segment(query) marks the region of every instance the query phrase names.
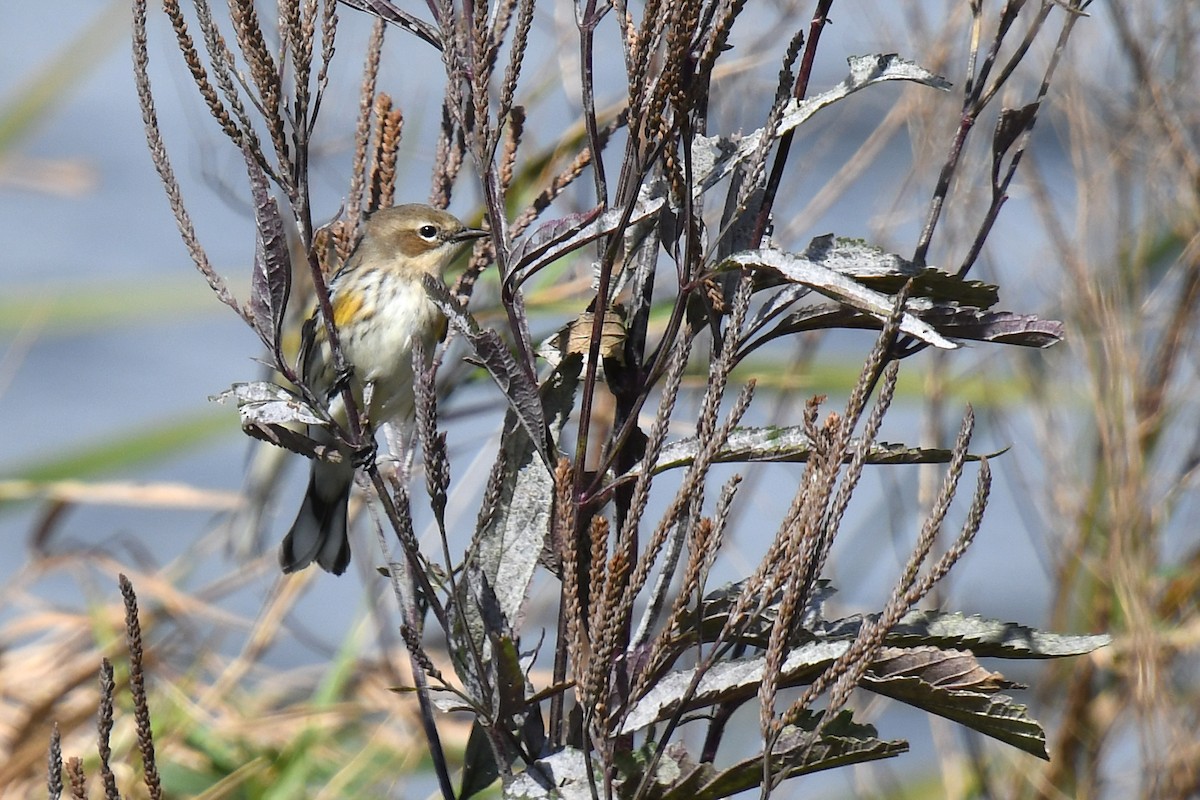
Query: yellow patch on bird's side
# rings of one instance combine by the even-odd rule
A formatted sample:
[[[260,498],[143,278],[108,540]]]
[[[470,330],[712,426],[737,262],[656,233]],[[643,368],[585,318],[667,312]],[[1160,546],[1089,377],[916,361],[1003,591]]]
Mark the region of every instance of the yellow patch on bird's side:
[[[363,301],[361,293],[342,293],[332,298],[335,325],[341,329],[357,318],[363,306]]]

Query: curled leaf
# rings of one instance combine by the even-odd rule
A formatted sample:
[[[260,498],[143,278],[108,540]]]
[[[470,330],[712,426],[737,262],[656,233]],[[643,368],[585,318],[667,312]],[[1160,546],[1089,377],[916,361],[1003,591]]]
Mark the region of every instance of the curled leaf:
[[[337,462],[342,459],[342,454],[335,448],[319,442],[289,426],[304,425],[326,425],[327,421],[296,394],[273,383],[261,381],[235,384],[229,389],[209,399],[223,403],[231,399],[236,401],[243,431],[253,437],[307,457]]]
[[[244,153],[253,196],[256,226],[256,245],[254,267],[251,279],[250,310],[256,331],[269,350],[281,359],[280,340],[281,330],[290,292],[292,275],[290,258],[282,219],[275,199],[271,197],[267,176],[247,149]]]

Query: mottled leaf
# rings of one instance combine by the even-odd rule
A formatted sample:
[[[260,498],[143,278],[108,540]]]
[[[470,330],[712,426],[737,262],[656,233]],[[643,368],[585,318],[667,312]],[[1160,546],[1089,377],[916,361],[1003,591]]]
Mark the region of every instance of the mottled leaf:
[[[986,691],[974,691],[937,686],[916,675],[899,676],[880,679],[867,674],[860,685],[864,688],[949,719],[1036,756],[1048,760],[1045,744],[1045,732],[1037,722],[1028,716],[1026,706],[1017,703],[1010,697]]]
[[[506,420],[499,457],[505,472],[493,513],[485,515],[468,551],[467,561],[478,566],[493,587],[508,624],[516,624],[548,533],[554,494],[553,476],[543,459],[539,457],[526,429],[518,424],[511,410]],[[581,358],[567,358],[547,379],[540,389],[541,406],[550,416],[550,431],[553,438],[552,448],[557,449],[557,440],[572,410],[578,385]]]
[[[967,649],[979,657],[1034,659],[1067,657],[1086,654],[1111,643],[1111,637],[1105,634],[1079,635],[1048,633],[1014,623],[988,619],[980,616],[932,611],[913,610],[904,615],[896,626],[890,630],[885,640],[887,644],[898,646],[932,645],[937,647]],[[831,624],[823,633],[832,636],[855,636],[862,621],[859,616]]]
[[[779,136],[797,127],[818,111],[865,87],[885,81],[898,80],[911,81],[946,91],[952,85],[941,77],[895,54],[858,56],[849,58],[850,74],[838,85],[826,91],[801,101],[790,100],[774,135]],[[732,172],[736,166],[750,158],[759,148],[765,129],[758,129],[750,134],[738,137],[734,136],[697,137],[692,147],[693,181],[699,192],[706,191]]]
[[[847,275],[804,256],[773,249],[762,249],[734,254],[721,265],[725,268],[732,266],[768,271],[788,281],[808,286],[831,298],[881,320],[889,319],[893,308],[892,298],[868,288]],[[899,321],[901,331],[929,344],[945,349],[956,349],[958,345],[941,335],[931,326],[914,315],[910,310],[906,310]]]
[[[337,449],[317,442],[287,425],[324,425],[328,422],[319,415],[298,395],[271,382],[236,383],[228,390],[209,399],[223,403],[233,398],[237,403],[242,429],[250,436],[308,457],[339,462],[343,457]]]
[[[519,283],[524,273],[540,265],[554,261],[605,235],[615,232],[625,219],[625,209],[613,209],[597,215],[598,208],[584,214],[572,215],[561,220],[553,220],[540,227],[539,232],[545,230],[540,239],[517,243],[510,265],[514,280]],[[625,224],[630,227],[636,226],[659,212],[666,201],[661,192],[642,191]]]
[[[967,341],[985,341],[1000,344],[1045,348],[1061,342],[1065,335],[1064,323],[1053,320],[1044,320],[1032,315],[1022,315],[1004,311],[982,311],[976,308],[931,305],[925,300],[910,301],[910,311],[944,335]],[[880,330],[882,324],[877,318],[838,303],[823,303],[803,306],[783,316],[777,324],[744,347],[740,357],[777,338],[802,332],[835,328]]]
[[[861,240],[826,234],[812,240],[802,256],[808,260],[820,264],[852,278],[869,287],[888,294],[896,294],[911,279],[910,298],[927,298],[936,302],[951,302],[988,309],[998,301],[998,286],[976,280],[971,280],[931,267],[919,267],[909,260],[871,245]]]
[[[247,149],[244,153],[254,204],[256,231],[256,245],[254,265],[251,281],[250,308],[256,331],[269,350],[281,359],[280,338],[283,320],[290,292],[292,274],[290,257],[282,220],[275,199],[271,196],[267,177],[259,164]]]
[[[811,446],[802,426],[771,427],[739,427],[732,431],[726,444],[717,454],[714,461],[718,463],[781,462],[806,462],[811,455]],[[901,464],[948,463],[953,452],[949,449],[912,447],[901,444],[878,442],[871,445],[865,464]],[[671,469],[690,465],[703,445],[694,436],[666,444],[653,468],[654,475]],[[849,461],[859,442],[853,438],[847,449],[845,460]],[[626,475],[636,475],[642,468],[639,463]],[[967,460],[978,461],[982,456],[969,453]],[[1001,453],[991,453],[987,457],[994,457]]]
[[[770,760],[771,775],[789,778],[822,770],[897,756],[908,751],[908,743],[902,740],[885,741],[878,738],[875,727],[854,722],[849,712],[843,712],[827,723],[814,743],[813,733],[819,715],[809,713],[802,716],[797,724],[786,726],[774,745]],[[670,772],[684,776],[671,787],[663,787],[662,800],[705,800],[728,797],[760,786],[764,776],[763,755],[759,753],[718,771],[712,764],[696,764],[679,748],[668,748],[663,758],[670,759],[675,768]],[[660,769],[657,777],[663,775],[666,770]]]
[[[297,394],[274,383],[266,381],[234,383],[230,389],[211,397],[212,401],[223,403],[231,399],[235,400],[243,419],[272,424],[289,423],[315,424],[322,425],[327,421],[315,411]]]
[[[536,384],[526,371],[520,368],[506,345],[495,331],[481,328],[471,315],[452,297],[444,284],[434,276],[424,275],[424,285],[428,295],[458,332],[462,335],[480,364],[486,369],[500,389],[519,422],[526,430],[538,453],[548,466],[555,461],[550,453],[546,426]]]
[[[510,269],[518,270],[538,260],[579,232],[601,214],[601,208],[597,207],[585,212],[571,214],[544,222],[516,243],[509,254]]]
[[[743,590],[744,580],[715,589],[703,598],[699,613],[685,615],[671,637],[663,642],[664,652],[656,662],[669,669],[679,656],[692,651],[697,642],[713,643],[723,636],[728,637],[726,630],[730,614]],[[777,625],[780,594],[750,618],[743,618],[737,627],[736,636],[738,643],[763,648],[767,646],[772,630]],[[794,641],[798,644],[812,639],[809,632],[822,622],[823,605],[834,592],[828,580],[820,579],[815,582],[795,625],[796,634]]]
[[[919,312],[919,316],[947,335],[962,339],[1041,348],[1053,346],[1064,339],[1065,331],[1062,321],[1044,320],[1032,315],[1024,315],[1003,311],[984,311],[974,308],[934,307],[926,311]]]

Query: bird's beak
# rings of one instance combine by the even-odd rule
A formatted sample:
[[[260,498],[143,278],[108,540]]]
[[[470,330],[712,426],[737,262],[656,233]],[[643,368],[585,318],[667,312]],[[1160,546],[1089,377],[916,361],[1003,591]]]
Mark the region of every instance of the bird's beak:
[[[490,231],[482,229],[469,228],[465,228],[451,236],[451,241],[457,243],[482,238],[490,235]]]

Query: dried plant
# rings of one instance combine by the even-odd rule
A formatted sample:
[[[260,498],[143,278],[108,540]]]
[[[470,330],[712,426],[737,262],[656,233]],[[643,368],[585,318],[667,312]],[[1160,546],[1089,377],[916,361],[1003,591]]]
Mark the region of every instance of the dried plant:
[[[812,771],[898,755],[907,744],[882,738],[846,708],[853,688],[866,689],[945,717],[1045,758],[1044,731],[1004,690],[1015,685],[978,664],[977,657],[1040,658],[1086,654],[1107,637],[1053,635],[1011,624],[916,608],[961,556],[979,531],[991,481],[987,457],[970,453],[973,413],[968,409],[953,449],[934,450],[877,441],[903,359],[929,346],[952,353],[964,340],[1044,348],[1062,339],[1061,323],[997,309],[998,287],[966,278],[992,229],[1084,1],[1007,2],[995,14],[972,2],[972,34],[961,78],[964,103],[910,258],[831,234],[794,249],[772,238],[773,212],[796,131],[818,112],[880,82],[903,81],[931,91],[951,89],[949,81],[895,54],[852,57],[844,81],[814,94],[812,71],[833,0],[822,0],[778,55],[781,79],[760,126],[744,136],[712,132],[709,95],[723,91],[718,68],[746,4],[724,0],[581,1],[575,4],[579,62],[580,127],[533,153],[526,132],[540,129],[524,66],[538,11],[534,0],[463,3],[429,0],[427,20],[386,0],[346,2],[377,17],[366,57],[345,216],[323,235],[315,226],[308,165],[338,27],[337,4],[282,0],[270,30],[249,0],[232,0],[228,24],[197,1],[203,56],[177,3],[163,6],[190,74],[222,134],[244,155],[259,234],[249,300],[239,303],[211,268],[193,231],[160,134],[148,70],[146,3],[135,0],[134,68],[151,152],[196,267],[259,335],[282,382],[241,384],[233,389],[247,433],[312,458],[321,451],[294,423],[326,425],[347,452],[372,454],[375,435],[343,388],[348,417],[340,426],[286,356],[283,331],[295,298],[287,232],[294,233],[340,372],[346,372],[324,278],[345,257],[361,215],[393,201],[405,101],[376,89],[388,23],[410,47],[435,47],[446,70],[431,201],[444,207],[467,174],[475,179],[491,234],[453,290],[430,278],[424,288],[507,406],[499,448],[466,553],[456,553],[445,519],[452,471],[435,392],[445,353],[414,352],[417,431],[441,553],[422,552],[413,528],[411,487],[367,456],[363,468],[403,559],[389,566],[427,741],[444,798],[468,797],[499,778],[508,797],[721,797],[756,787],[766,797],[783,781]],[[824,567],[866,464],[944,463],[945,477],[887,602],[875,615],[830,616]],[[769,429],[742,424],[754,397],[754,383],[738,386],[736,367],[757,349],[809,331],[872,328],[880,334],[842,411],[824,412],[825,398],[810,398],[798,423]],[[716,464],[798,462],[795,496],[756,569],[730,586],[708,585],[736,499],[736,476],[710,501]],[[956,268],[947,271],[925,263],[968,142],[985,114],[994,118],[988,203]],[[525,291],[564,260],[583,266],[591,286],[575,298],[576,318],[538,346]],[[721,769],[714,765],[732,711],[750,700],[759,704],[760,753]],[[560,584],[558,626],[549,648],[524,628],[528,594],[541,565]],[[475,720],[457,790],[440,743],[436,706],[468,710]],[[1033,41],[1058,36],[1033,98],[1017,109],[994,107],[1013,74],[1026,67]],[[598,109],[595,60],[601,48],[622,55],[626,81],[616,110]],[[484,328],[468,308],[483,270],[495,265],[502,321]],[[962,478],[977,463],[976,487],[952,545],[934,554]],[[681,379],[702,351],[711,354],[695,419],[681,419]],[[675,737],[688,720],[706,724],[703,751],[693,755]],[[435,667],[430,647],[447,641],[454,677]],[[574,214],[557,209],[567,190],[588,198]],[[550,680],[537,677],[533,665],[552,660]],[[780,695],[787,687],[804,687],[790,703]],[[694,434],[672,438],[686,421]]]
[[[143,641],[136,594],[130,580],[123,574],[118,577],[124,602],[126,641],[129,651],[129,669],[128,676],[138,748],[142,765],[142,779],[147,797],[158,800],[163,797],[162,782],[158,771],[147,691]],[[112,663],[106,658],[101,661],[98,721],[98,741],[99,767],[104,797],[113,800],[121,797],[113,769],[110,739],[114,723],[114,708],[117,686]],[[58,725],[52,729],[47,782],[50,799],[57,800],[62,796],[64,767]],[[65,768],[74,798],[86,798],[86,779],[80,759],[72,757]]]

